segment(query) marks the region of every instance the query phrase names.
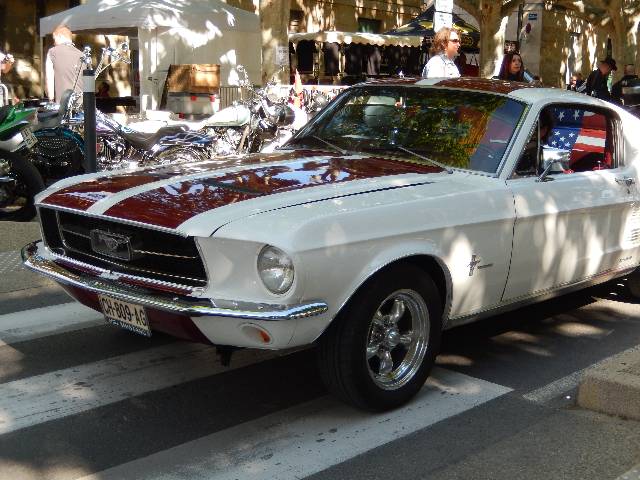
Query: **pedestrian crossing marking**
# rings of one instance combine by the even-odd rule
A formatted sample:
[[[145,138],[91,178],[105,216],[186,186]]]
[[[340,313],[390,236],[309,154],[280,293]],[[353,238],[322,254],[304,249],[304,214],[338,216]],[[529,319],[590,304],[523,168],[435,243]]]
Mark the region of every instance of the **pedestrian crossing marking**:
[[[380,414],[358,411],[331,397],[324,397],[221,431],[161,452],[85,477],[80,480],[114,480],[123,478],[176,480],[186,478],[193,480],[215,479],[220,480],[248,479],[255,480],[291,480],[306,477],[380,446],[468,410],[510,392],[509,388],[436,367],[432,376],[417,397],[400,409]]]
[[[216,349],[208,345],[182,342],[148,349],[141,352],[132,353],[0,384],[0,435],[52,420],[62,418],[150,392],[245,366],[285,354],[283,352],[260,350],[245,350],[237,352],[230,367],[223,367],[217,358]]]
[[[0,315],[0,347],[50,335],[97,325],[104,323],[104,318],[102,314],[76,302],[71,302],[58,305],[26,310],[8,314]]]

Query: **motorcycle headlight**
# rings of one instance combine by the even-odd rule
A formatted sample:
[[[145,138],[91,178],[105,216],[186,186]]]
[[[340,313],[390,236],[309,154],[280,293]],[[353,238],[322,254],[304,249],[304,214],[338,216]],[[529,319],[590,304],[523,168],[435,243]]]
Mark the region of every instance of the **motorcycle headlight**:
[[[281,249],[268,245],[263,247],[258,256],[257,263],[257,267],[260,278],[267,289],[274,294],[282,294],[289,290],[293,283],[294,277],[294,268],[292,260]]]

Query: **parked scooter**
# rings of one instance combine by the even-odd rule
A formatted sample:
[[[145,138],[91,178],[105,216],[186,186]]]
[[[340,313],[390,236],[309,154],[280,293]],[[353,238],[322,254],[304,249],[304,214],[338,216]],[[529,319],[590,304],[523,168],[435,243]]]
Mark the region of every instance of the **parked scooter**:
[[[0,110],[0,220],[25,221],[29,220],[35,216],[34,196],[44,189],[44,183],[41,175],[28,159],[26,153],[28,149],[33,147],[37,142],[29,127],[30,123],[35,120],[36,109],[22,109],[12,106],[2,106]]]

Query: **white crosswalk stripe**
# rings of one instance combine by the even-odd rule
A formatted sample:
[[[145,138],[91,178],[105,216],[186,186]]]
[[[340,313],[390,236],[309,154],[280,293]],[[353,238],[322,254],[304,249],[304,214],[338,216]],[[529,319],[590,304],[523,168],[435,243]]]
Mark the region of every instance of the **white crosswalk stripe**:
[[[104,323],[104,317],[99,313],[76,302],[71,302],[58,305],[28,310],[4,315],[0,315],[0,346],[17,343],[53,334],[90,327]]]
[[[118,467],[85,477],[81,480],[113,480],[126,478],[175,480],[186,478],[193,480],[215,479],[220,480],[248,479],[257,480],[292,480],[302,478],[354,457],[362,453],[424,428],[509,392],[508,388],[442,369],[436,369],[428,384],[411,403],[401,409],[377,415],[357,411],[331,398],[324,397],[208,436]]]
[[[244,366],[276,356],[278,352],[246,350],[238,353],[231,367],[222,367],[216,356],[216,350],[206,345],[187,343],[176,343],[139,352],[106,359],[101,361],[0,384],[0,435],[36,424],[82,412],[128,398]]]
[[[376,415],[357,411],[328,396],[323,397],[260,417],[173,447],[97,472],[77,465],[68,467],[58,478],[71,478],[89,474],[86,479],[154,478],[175,479],[187,477],[191,479],[292,479],[305,477],[496,398],[511,390],[505,387],[442,369],[438,367],[421,394],[405,407],[392,412]],[[207,345],[179,342],[145,348],[148,343],[142,342],[142,350],[26,377],[0,384],[0,442],[4,435],[17,433],[53,420],[61,420],[124,400],[147,394],[291,353],[266,351],[242,350],[235,353],[230,367],[222,367],[214,349]],[[0,316],[0,347],[18,349],[22,342],[80,328],[91,328],[104,322],[100,314],[74,303],[17,312]],[[0,462],[0,479],[10,470]],[[75,345],[68,345],[69,352]]]

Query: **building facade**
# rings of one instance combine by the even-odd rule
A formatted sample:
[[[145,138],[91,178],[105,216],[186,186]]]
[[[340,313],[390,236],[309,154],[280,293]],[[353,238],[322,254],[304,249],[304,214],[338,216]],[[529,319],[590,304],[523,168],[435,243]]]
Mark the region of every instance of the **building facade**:
[[[585,77],[596,66],[597,60],[611,53],[620,66],[626,63],[638,63],[638,25],[640,21],[640,2],[627,0],[595,0],[590,2],[562,1],[515,1],[489,2],[485,0],[461,0],[454,2],[456,7],[479,26],[481,35],[480,75],[491,76],[498,68],[506,45],[516,43],[522,53],[526,66],[533,74],[540,75],[545,85],[563,87],[572,73],[581,72]],[[260,14],[262,29],[263,82],[276,77],[286,84],[289,80],[288,65],[278,66],[279,53],[288,47],[288,32],[312,32],[326,30],[381,33],[407,23],[433,0],[386,1],[382,0],[227,0],[228,4]],[[42,49],[38,30],[39,18],[79,5],[81,0],[39,0],[28,2],[21,0],[4,0],[0,6],[0,21],[4,27],[0,32],[0,50],[12,53],[17,59],[14,69],[1,80],[12,87],[15,95],[21,98],[44,95],[41,74],[43,56],[50,45],[50,38],[45,38]],[[80,39],[75,43],[100,45],[101,39]]]

